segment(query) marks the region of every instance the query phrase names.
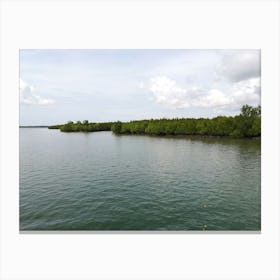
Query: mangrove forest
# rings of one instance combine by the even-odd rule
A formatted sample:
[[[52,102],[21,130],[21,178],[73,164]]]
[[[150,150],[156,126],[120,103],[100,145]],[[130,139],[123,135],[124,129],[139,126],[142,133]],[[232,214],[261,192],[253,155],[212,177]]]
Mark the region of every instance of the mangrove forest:
[[[164,119],[137,120],[126,122],[99,122],[97,123],[85,121],[81,122],[75,122],[70,121],[66,124],[49,126],[48,129],[59,129],[63,132],[86,132],[107,131],[111,131],[116,134],[131,134],[154,135],[190,135],[230,137],[235,137],[239,138],[248,137],[259,137],[261,134],[261,106],[253,107],[245,104],[241,109],[240,114],[235,116],[219,116],[212,118],[184,118]]]

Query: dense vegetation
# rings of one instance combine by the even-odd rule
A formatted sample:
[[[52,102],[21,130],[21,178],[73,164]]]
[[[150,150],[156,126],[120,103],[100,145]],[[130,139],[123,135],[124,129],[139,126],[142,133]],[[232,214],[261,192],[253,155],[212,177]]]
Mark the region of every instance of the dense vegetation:
[[[79,121],[75,123],[71,121],[70,120],[67,124],[61,125],[59,125],[49,126],[49,129],[59,129],[63,132],[86,132],[105,131],[110,131],[113,124],[113,122],[95,123],[90,123],[86,120],[82,122]]]
[[[117,134],[136,134],[159,135],[190,135],[213,136],[247,137],[257,137],[261,135],[261,107],[252,107],[248,105],[244,105],[241,109],[241,113],[237,116],[231,117],[219,116],[211,119],[205,118],[193,119],[195,118],[157,119],[123,122],[91,123],[87,121],[74,123],[70,122],[64,125],[49,126],[49,128],[54,128],[59,129],[64,132],[71,132],[82,131],[86,132],[99,131],[112,131]]]

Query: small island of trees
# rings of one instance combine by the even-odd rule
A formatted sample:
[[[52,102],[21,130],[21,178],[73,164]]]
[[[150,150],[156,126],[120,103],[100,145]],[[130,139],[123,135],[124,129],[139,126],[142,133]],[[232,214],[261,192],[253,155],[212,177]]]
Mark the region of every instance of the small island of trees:
[[[168,135],[188,135],[230,137],[242,138],[245,137],[249,138],[261,136],[261,106],[253,107],[245,104],[241,109],[241,113],[236,116],[232,116],[228,117],[224,116],[220,116],[213,118],[189,118],[159,119],[141,120],[125,122],[113,122],[91,123],[86,120],[82,122],[79,121],[75,123],[71,121],[62,125],[49,126],[48,129],[59,129],[63,132],[86,132],[107,131],[111,131],[116,134],[131,134],[154,135],[159,135],[163,136]]]

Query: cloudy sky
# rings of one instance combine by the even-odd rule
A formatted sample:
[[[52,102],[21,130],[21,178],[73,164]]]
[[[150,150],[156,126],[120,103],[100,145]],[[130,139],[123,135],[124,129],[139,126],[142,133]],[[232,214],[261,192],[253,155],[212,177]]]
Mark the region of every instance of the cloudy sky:
[[[213,117],[219,115],[234,115],[239,113],[241,106],[245,104],[256,105],[260,104],[260,81],[261,67],[259,50],[20,50],[20,125],[47,125],[64,123],[68,121],[87,120],[94,122],[119,120],[124,121],[139,119],[185,117]]]

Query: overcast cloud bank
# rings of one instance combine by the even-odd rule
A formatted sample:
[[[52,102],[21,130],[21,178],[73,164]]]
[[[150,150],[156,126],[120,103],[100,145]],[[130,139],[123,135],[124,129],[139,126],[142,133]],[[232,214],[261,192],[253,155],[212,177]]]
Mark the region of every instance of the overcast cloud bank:
[[[218,114],[227,115],[234,115],[239,113],[241,106],[248,104],[254,106],[259,105],[261,100],[261,58],[260,50],[35,50],[20,50],[20,83],[21,125],[62,123],[71,120],[112,121],[117,120],[126,121],[134,119],[172,117],[213,117]]]

